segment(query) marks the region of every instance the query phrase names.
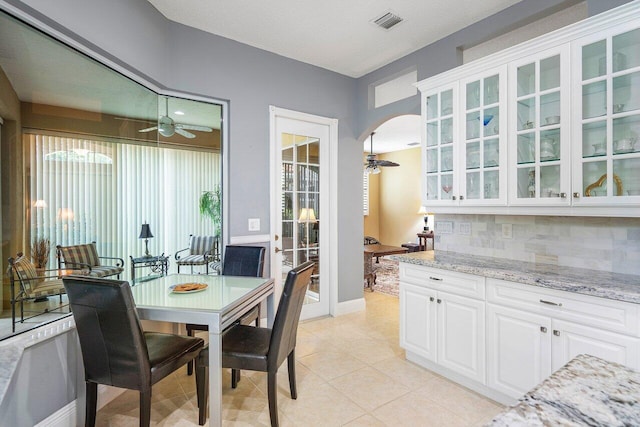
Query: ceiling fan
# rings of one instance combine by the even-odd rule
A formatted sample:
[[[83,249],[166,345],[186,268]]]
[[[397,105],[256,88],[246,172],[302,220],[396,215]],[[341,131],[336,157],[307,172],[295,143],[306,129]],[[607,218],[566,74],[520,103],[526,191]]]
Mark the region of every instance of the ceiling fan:
[[[193,125],[177,123],[170,117],[168,115],[168,98],[165,98],[165,115],[159,118],[158,125],[140,130],[138,132],[149,132],[157,129],[160,134],[165,137],[171,137],[176,133],[190,139],[195,138],[196,135],[188,131],[191,130],[205,132],[212,132],[212,128],[204,126]]]
[[[378,160],[377,155],[373,153],[373,136],[376,132],[372,132],[370,136],[371,142],[371,150],[369,155],[367,155],[367,162],[363,165],[365,165],[365,172],[369,174],[378,174],[381,172],[380,167],[394,167],[401,166],[397,163],[386,160]]]

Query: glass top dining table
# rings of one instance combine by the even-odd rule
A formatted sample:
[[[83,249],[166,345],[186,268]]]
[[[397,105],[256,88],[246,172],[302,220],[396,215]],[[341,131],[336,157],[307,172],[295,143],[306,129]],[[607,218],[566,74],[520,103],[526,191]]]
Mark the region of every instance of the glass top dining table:
[[[274,291],[274,279],[249,277],[173,274],[135,285],[131,289],[140,319],[178,323],[189,323],[207,325],[209,330],[209,401],[210,426],[220,426],[222,419],[222,383],[221,376],[222,360],[221,356],[222,340],[222,331],[232,324],[256,305],[266,300],[268,327],[272,326],[275,314]],[[206,289],[195,292],[177,293],[172,291],[173,286],[187,283],[207,284]]]

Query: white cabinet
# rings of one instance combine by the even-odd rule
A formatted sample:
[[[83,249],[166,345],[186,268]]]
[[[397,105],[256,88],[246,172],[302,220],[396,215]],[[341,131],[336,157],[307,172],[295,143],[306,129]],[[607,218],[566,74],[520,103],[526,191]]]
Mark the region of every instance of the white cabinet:
[[[577,40],[574,44],[574,110],[575,114],[574,129],[576,144],[574,155],[574,180],[573,192],[574,204],[586,206],[636,204],[640,202],[640,32],[638,22],[632,22]]]
[[[568,195],[571,191],[570,174],[571,159],[570,116],[570,58],[569,43],[522,60],[512,62],[509,66],[509,114],[511,118],[509,136],[510,143],[509,176],[510,189],[509,200],[512,205],[561,205],[568,206],[570,202]]]
[[[424,167],[423,204],[430,206],[457,206],[506,205],[506,120],[507,115],[503,113],[506,97],[506,67],[488,70],[474,77],[423,92],[422,97],[424,129],[423,138]]]
[[[442,288],[455,287],[462,282],[461,294],[475,293],[472,289],[479,289],[483,293],[483,278],[455,273],[451,274],[436,270],[411,265],[401,264],[400,273],[400,345],[408,351],[480,383],[485,382],[485,324],[484,301],[443,291]],[[469,286],[465,286],[464,279],[470,280]]]
[[[423,173],[423,204],[435,213],[513,214],[599,216],[636,216],[640,200],[640,3],[634,2],[576,24],[469,63],[419,82],[417,86],[422,91],[424,168]]]
[[[640,340],[637,336],[638,313],[635,305],[605,300],[602,306],[598,298],[571,295],[567,296],[560,292],[539,291],[530,286],[489,279],[487,284],[487,333],[488,387],[515,398],[525,393],[577,355],[588,354],[638,369],[640,353]],[[566,319],[588,318],[594,326],[587,326]],[[598,316],[593,310],[597,306],[603,307],[605,312]],[[523,307],[528,307],[532,311],[524,311]],[[625,333],[612,332],[612,328]],[[626,320],[631,321],[624,326]]]

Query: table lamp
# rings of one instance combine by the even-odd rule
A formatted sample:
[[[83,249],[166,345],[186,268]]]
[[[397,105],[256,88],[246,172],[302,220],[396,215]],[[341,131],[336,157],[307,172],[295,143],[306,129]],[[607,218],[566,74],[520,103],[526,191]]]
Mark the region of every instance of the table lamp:
[[[143,225],[142,223],[141,233],[140,231],[139,239],[145,239],[145,256],[149,258],[150,254],[148,248],[148,239],[154,237],[152,233],[151,232],[149,224],[145,223]]]
[[[428,222],[428,216],[429,212],[428,212],[426,207],[425,206],[421,206],[419,209],[419,211],[417,213],[424,216],[424,226],[423,231],[425,232],[429,231],[429,227],[427,226]]]

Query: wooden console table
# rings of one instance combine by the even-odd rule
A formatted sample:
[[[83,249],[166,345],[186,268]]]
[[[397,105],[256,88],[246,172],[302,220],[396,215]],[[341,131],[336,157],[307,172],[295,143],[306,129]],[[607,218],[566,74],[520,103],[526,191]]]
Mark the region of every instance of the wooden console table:
[[[429,231],[427,232],[417,233],[417,235],[419,239],[419,250],[422,251],[426,251],[427,249],[427,239],[431,239],[432,247],[433,249],[435,242],[434,237],[434,233],[433,231]]]

